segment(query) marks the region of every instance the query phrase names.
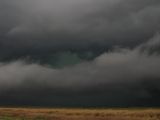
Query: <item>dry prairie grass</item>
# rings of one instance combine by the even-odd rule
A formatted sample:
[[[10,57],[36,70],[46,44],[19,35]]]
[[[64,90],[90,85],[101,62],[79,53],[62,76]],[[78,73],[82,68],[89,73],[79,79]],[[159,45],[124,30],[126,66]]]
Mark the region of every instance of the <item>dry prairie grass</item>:
[[[160,120],[160,109],[38,109],[20,108],[0,108],[0,120]]]

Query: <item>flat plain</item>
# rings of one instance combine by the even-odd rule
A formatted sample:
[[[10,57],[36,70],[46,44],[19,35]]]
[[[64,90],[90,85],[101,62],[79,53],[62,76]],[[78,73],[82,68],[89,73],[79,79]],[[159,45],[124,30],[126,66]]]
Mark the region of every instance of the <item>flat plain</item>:
[[[132,109],[80,109],[72,108],[74,109],[68,108],[57,108],[53,109],[49,108],[50,109],[44,108],[0,108],[0,120],[160,120],[160,109],[148,108],[144,109],[140,108],[141,109],[136,108]]]

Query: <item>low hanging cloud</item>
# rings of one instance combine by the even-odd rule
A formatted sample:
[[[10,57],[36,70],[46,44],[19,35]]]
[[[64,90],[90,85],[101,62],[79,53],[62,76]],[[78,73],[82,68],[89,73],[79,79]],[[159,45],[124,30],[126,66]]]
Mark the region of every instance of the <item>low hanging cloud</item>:
[[[1,104],[9,104],[9,101],[12,101],[12,105],[16,104],[25,105],[45,105],[56,106],[60,105],[69,106],[73,105],[74,106],[78,105],[87,106],[153,106],[159,106],[160,94],[160,73],[159,75],[160,67],[160,54],[156,51],[159,47],[160,40],[160,36],[158,33],[156,36],[147,42],[140,45],[132,49],[117,48],[112,51],[103,54],[92,61],[88,62],[84,62],[73,66],[67,67],[60,69],[55,69],[48,65],[41,66],[40,64],[32,63],[27,64],[27,63],[23,61],[17,61],[9,63],[1,63],[0,68],[0,92]]]
[[[9,0],[0,0],[0,105],[30,105],[53,106],[140,106],[160,106],[160,73],[160,36],[158,32],[160,31],[160,1],[156,0],[96,0]]]

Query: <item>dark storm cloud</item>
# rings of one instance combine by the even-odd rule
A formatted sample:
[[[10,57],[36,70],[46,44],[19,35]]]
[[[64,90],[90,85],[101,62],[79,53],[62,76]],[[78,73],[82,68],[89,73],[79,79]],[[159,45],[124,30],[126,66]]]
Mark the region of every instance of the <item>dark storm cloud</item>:
[[[160,69],[160,36],[158,33],[160,30],[160,1],[156,0],[96,0],[0,0],[0,87],[0,105],[38,105],[85,106],[160,106],[160,75],[159,73]],[[87,62],[83,59],[92,60]]]
[[[123,49],[118,48],[110,52],[104,54],[98,57],[92,62],[85,62],[71,67],[67,67],[62,69],[54,69],[49,66],[44,66],[37,64],[28,64],[22,61],[18,61],[6,64],[1,63],[0,70],[0,92],[1,104],[9,104],[9,101],[12,101],[12,105],[16,104],[21,105],[33,105],[72,106],[70,105],[77,106],[119,106],[159,106],[160,94],[160,73],[159,75],[160,67],[160,54],[153,50],[151,55],[149,51],[153,48],[157,48],[160,42],[160,35],[158,34],[148,42],[138,46],[133,49]]]
[[[45,57],[60,51],[94,51],[98,51],[103,52],[115,45],[127,46],[131,47],[136,45],[151,38],[155,33],[159,31],[160,27],[160,2],[156,0],[140,0],[142,1],[134,0],[98,0],[100,1],[92,0],[26,0],[12,0],[14,1],[6,0],[0,0],[0,50],[2,60],[27,56],[35,57],[36,58],[41,59]]]

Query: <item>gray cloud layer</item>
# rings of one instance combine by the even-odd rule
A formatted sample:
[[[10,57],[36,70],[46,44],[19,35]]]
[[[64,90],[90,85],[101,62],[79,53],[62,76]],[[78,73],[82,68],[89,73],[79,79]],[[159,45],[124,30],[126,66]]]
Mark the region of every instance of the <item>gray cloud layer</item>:
[[[28,64],[22,61],[18,61],[6,64],[1,63],[0,70],[0,95],[2,99],[1,103],[7,104],[6,98],[14,101],[13,104],[46,105],[77,105],[92,106],[96,105],[117,106],[132,106],[136,105],[147,106],[159,106],[160,94],[160,73],[159,75],[160,67],[160,56],[158,52],[153,50],[152,48],[157,48],[160,42],[160,35],[158,34],[148,42],[138,46],[133,49],[124,49],[118,48],[110,52],[104,54],[98,57],[92,62],[85,62],[71,67],[67,67],[62,69],[54,69],[49,66],[44,66],[37,64]],[[150,50],[152,52],[150,55]]]
[[[96,0],[0,0],[0,105],[34,105],[88,106],[160,106],[160,73],[159,75],[160,67],[160,37],[159,33],[160,29],[160,1],[156,0]]]
[[[114,0],[98,0],[100,1],[92,0],[26,0],[12,0],[14,1],[6,0],[0,0],[0,46],[1,56],[0,56],[2,60],[22,57],[29,56],[42,59],[45,55],[45,57],[56,52],[69,50],[76,51],[98,51],[103,52],[115,45],[119,45],[124,46],[131,47],[141,43],[151,38],[154,34],[160,30],[160,6],[160,2],[156,0]]]

